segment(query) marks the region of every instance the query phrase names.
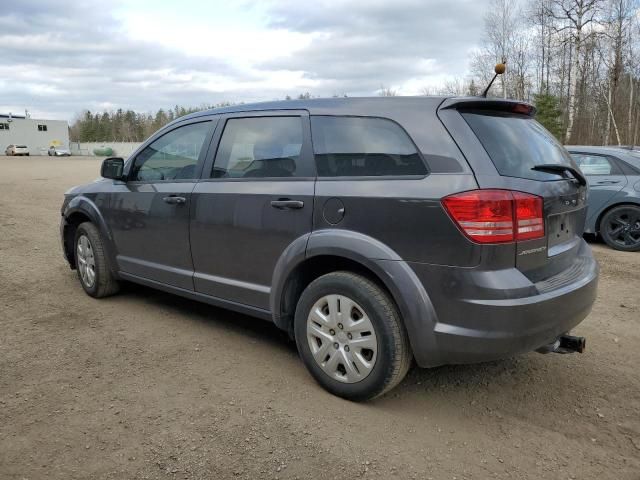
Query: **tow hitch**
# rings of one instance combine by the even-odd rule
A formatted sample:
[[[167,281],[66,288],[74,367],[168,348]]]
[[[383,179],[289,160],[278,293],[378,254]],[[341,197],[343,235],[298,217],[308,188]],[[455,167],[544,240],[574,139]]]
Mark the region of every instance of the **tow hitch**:
[[[555,342],[544,346],[536,350],[537,352],[545,354],[548,353],[556,353],[565,354],[577,352],[579,353],[583,353],[585,349],[586,343],[585,337],[575,336],[565,334],[558,337]]]

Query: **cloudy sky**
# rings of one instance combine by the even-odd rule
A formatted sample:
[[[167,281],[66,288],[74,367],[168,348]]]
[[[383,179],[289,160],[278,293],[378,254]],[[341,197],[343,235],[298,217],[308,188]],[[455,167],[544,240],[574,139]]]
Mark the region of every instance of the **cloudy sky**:
[[[129,109],[151,111],[175,105],[196,106],[224,101],[243,102],[278,99],[308,91],[315,96],[347,95],[375,95],[382,85],[404,94],[417,94],[426,86],[435,86],[450,78],[465,75],[470,51],[476,47],[482,35],[482,18],[486,5],[484,0],[296,0],[226,1],[203,0],[0,0],[0,44],[2,48],[0,75],[0,113],[22,114],[27,107],[34,117],[71,119],[82,110]]]

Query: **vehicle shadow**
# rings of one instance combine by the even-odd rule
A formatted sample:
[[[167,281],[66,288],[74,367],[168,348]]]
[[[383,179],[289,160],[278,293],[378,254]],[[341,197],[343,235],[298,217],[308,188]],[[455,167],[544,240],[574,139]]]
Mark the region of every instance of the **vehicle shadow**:
[[[187,317],[189,321],[196,322],[214,328],[221,328],[227,332],[247,337],[252,340],[258,340],[272,348],[276,348],[291,353],[297,353],[295,343],[288,337],[287,333],[278,328],[271,322],[193,300],[189,299],[137,284],[127,282],[118,297],[134,297],[143,298],[166,311]]]
[[[519,356],[485,363],[461,365],[451,365],[425,369],[414,366],[402,383],[387,394],[364,405],[356,408],[379,408],[388,412],[402,412],[406,415],[423,415],[422,408],[436,406],[447,411],[454,417],[458,410],[469,412],[481,407],[483,415],[487,411],[501,411],[507,414],[535,417],[551,407],[564,415],[575,415],[574,411],[579,405],[576,399],[598,395],[601,389],[604,396],[608,383],[606,373],[594,368],[585,356],[529,353]],[[180,317],[180,321],[196,322],[212,330],[212,339],[216,329],[254,342],[267,350],[271,349],[284,355],[283,361],[300,362],[294,341],[272,323],[242,314],[173,295],[139,285],[127,284],[123,292],[124,296],[142,298],[168,312]],[[304,370],[301,363],[297,363],[300,373]],[[344,402],[327,394],[333,401]],[[316,385],[309,377],[309,385]],[[591,381],[585,382],[587,376]]]

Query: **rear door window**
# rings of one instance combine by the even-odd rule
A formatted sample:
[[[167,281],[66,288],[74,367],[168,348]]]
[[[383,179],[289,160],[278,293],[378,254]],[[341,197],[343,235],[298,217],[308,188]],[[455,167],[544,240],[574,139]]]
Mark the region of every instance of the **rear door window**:
[[[311,176],[312,172],[301,158],[303,139],[302,117],[296,116],[273,116],[269,117],[231,118],[227,121],[216,156],[212,174],[212,178],[283,178]]]
[[[615,175],[620,173],[614,163],[607,157],[600,155],[577,153],[572,153],[571,155],[583,173],[588,176],[599,175]]]
[[[509,113],[472,111],[474,112],[462,112],[462,115],[484,147],[500,175],[506,176],[545,181],[562,179],[559,175],[550,173],[532,170],[533,166],[545,164],[556,164],[576,167],[570,155],[551,133],[531,117]]]
[[[382,176],[423,176],[427,174],[427,170],[415,146],[403,129],[393,121],[385,119],[368,117],[350,117],[312,116],[311,121],[314,154],[319,177]]]

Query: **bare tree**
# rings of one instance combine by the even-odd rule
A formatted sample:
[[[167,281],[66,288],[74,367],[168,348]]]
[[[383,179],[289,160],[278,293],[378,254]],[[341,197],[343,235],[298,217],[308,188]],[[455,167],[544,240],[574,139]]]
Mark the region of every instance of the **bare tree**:
[[[391,97],[396,96],[398,95],[397,91],[390,88],[388,88],[383,85],[381,85],[379,92],[378,90],[378,95],[384,97]]]
[[[565,143],[569,143],[572,137],[575,117],[578,108],[577,97],[578,84],[581,80],[581,65],[584,44],[595,32],[593,24],[601,8],[603,0],[550,0],[550,6],[549,15],[561,23],[556,27],[556,31],[568,30],[571,34],[570,38],[572,43],[572,59],[570,71],[569,92],[568,90],[567,124],[565,136]]]

